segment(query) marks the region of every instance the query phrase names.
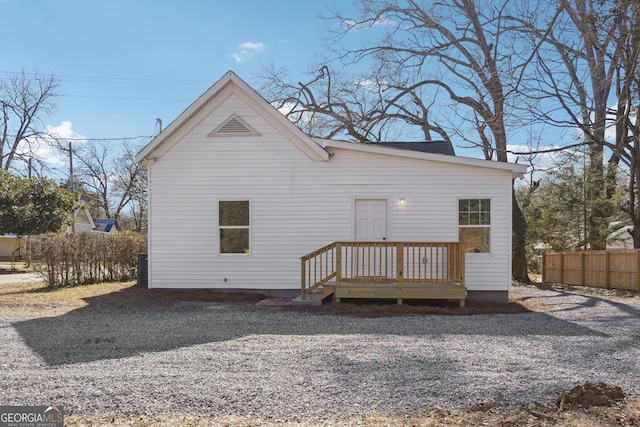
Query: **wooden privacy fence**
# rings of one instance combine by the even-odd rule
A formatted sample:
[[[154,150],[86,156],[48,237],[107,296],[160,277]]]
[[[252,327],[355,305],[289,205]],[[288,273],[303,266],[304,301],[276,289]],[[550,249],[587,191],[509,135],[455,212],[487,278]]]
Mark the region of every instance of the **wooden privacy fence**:
[[[543,253],[542,264],[542,281],[602,288],[640,291],[640,250],[610,250],[552,253]]]

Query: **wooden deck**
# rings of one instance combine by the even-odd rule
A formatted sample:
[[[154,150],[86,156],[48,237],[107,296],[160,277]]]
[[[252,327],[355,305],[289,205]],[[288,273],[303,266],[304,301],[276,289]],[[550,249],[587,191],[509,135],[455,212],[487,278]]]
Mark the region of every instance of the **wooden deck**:
[[[450,284],[440,283],[436,284],[424,283],[409,283],[399,286],[395,283],[391,282],[383,283],[379,282],[363,283],[357,283],[343,282],[340,287],[334,287],[334,297],[337,302],[342,298],[391,299],[453,299],[462,300],[466,299],[466,291],[465,287],[458,284]]]
[[[302,257],[302,269],[301,299],[306,300],[308,293],[315,302],[332,297],[336,300],[357,298],[364,299],[397,299],[399,304],[404,299],[436,299],[459,300],[463,306],[467,293],[464,283],[464,253],[461,244],[445,242],[336,242]]]

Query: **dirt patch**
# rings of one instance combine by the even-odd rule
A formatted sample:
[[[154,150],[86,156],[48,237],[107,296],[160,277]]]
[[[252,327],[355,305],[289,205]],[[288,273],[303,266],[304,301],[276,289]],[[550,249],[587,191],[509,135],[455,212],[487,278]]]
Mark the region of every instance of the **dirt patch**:
[[[91,417],[71,415],[65,418],[65,426],[99,426],[108,425],[116,427],[129,426],[156,427],[168,425],[177,426],[283,426],[287,427],[300,426],[332,426],[339,427],[354,426],[371,427],[384,425],[389,427],[420,426],[428,427],[445,426],[465,427],[484,426],[515,427],[528,426],[532,427],[553,426],[576,427],[634,426],[640,424],[640,401],[633,397],[627,396],[604,406],[568,406],[562,410],[556,405],[545,405],[534,403],[514,410],[494,403],[483,402],[471,407],[455,408],[445,408],[435,407],[423,412],[393,414],[375,413],[343,415],[337,414],[325,419],[300,420],[294,421],[288,420],[264,419],[248,416],[214,416],[191,414],[137,415],[124,417],[102,416]]]
[[[619,386],[611,386],[601,382],[597,384],[586,382],[585,384],[577,386],[570,390],[560,393],[555,400],[555,404],[560,410],[564,410],[565,407],[572,406],[586,407],[589,406],[609,406],[624,399],[626,394]]]
[[[395,300],[384,301],[378,300],[354,300],[340,303],[332,302],[318,306],[296,305],[282,305],[280,309],[286,311],[303,312],[316,315],[336,315],[358,317],[377,317],[423,315],[467,315],[490,314],[515,314],[536,311],[548,311],[549,307],[510,297],[509,303],[467,301],[465,307],[459,307],[458,301],[453,302],[434,300],[405,300],[402,305],[398,305]]]
[[[332,315],[358,317],[373,317],[427,315],[515,314],[534,311],[547,311],[549,307],[512,297],[508,303],[478,302],[468,301],[465,307],[460,308],[457,301],[452,302],[432,300],[405,300],[404,304],[398,306],[395,300],[384,301],[376,300],[358,300],[338,303],[332,302],[319,306],[311,306],[294,304],[291,298],[269,298],[261,294],[237,292],[223,292],[206,289],[179,290],[171,289],[151,289],[129,283],[109,283],[62,288],[49,289],[42,283],[3,285],[0,289],[0,313],[25,314],[32,312],[50,311],[54,314],[86,306],[89,298],[96,296],[105,296],[98,301],[94,299],[92,304],[104,304],[114,309],[141,308],[153,306],[165,306],[177,303],[187,303],[210,302],[253,305],[257,307],[317,315]]]

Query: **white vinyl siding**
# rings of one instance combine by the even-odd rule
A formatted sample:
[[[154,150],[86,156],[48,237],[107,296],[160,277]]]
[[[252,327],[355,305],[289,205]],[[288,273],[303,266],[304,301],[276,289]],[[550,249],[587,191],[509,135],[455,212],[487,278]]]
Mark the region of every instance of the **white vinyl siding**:
[[[458,198],[491,198],[492,252],[482,259],[467,256],[466,281],[469,290],[509,290],[510,281],[511,239],[511,175],[509,171],[366,153],[334,148],[329,161],[313,160],[283,134],[278,124],[274,124],[243,98],[227,90],[218,96],[224,99],[195,123],[187,123],[180,131],[180,139],[150,167],[150,272],[151,288],[207,288],[300,289],[300,257],[329,243],[354,239],[354,205],[356,199],[386,199],[388,203],[387,241],[458,241]],[[220,256],[218,220],[212,218],[220,200],[250,200],[250,256]],[[259,135],[210,138],[209,134],[235,113]]]

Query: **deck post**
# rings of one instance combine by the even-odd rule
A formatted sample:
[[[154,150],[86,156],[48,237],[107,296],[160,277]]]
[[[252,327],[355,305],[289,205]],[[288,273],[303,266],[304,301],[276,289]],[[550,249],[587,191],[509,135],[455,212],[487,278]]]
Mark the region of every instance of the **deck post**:
[[[458,259],[459,270],[458,275],[459,273],[459,283],[463,286],[467,286],[465,285],[466,265],[465,267],[466,257],[465,246],[461,241],[459,244],[459,261]]]
[[[306,261],[303,256],[301,263],[301,299],[304,300],[306,299],[306,293],[307,293],[305,284],[306,274]]]
[[[635,289],[636,291],[640,291],[640,251],[639,249],[635,249],[636,257],[636,274]]]
[[[336,280],[335,284],[336,288],[340,286],[342,277],[342,245],[340,242],[336,242],[336,249],[335,247],[336,253],[335,257],[336,261]]]
[[[402,285],[404,274],[403,268],[404,264],[404,244],[400,241],[396,246],[396,275],[397,285],[399,289]]]
[[[605,262],[605,269],[604,273],[605,277],[605,289],[610,289],[610,282],[611,284],[610,275],[610,252],[605,250],[604,256]]]

